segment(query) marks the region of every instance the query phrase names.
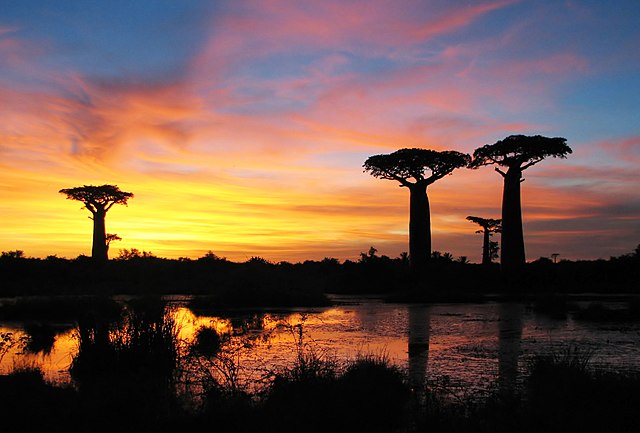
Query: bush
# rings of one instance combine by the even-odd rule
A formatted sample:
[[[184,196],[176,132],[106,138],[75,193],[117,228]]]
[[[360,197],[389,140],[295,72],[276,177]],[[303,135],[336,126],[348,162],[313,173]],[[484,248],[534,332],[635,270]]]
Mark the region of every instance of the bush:
[[[410,393],[402,374],[398,369],[389,365],[385,358],[364,357],[349,364],[342,373],[338,373],[338,366],[333,362],[325,359],[312,352],[305,352],[304,356],[299,355],[297,363],[291,368],[278,375],[269,390],[263,407],[265,424],[273,426],[274,430],[286,432],[292,431],[319,432],[351,432],[356,431],[379,432],[389,432],[401,424]]]

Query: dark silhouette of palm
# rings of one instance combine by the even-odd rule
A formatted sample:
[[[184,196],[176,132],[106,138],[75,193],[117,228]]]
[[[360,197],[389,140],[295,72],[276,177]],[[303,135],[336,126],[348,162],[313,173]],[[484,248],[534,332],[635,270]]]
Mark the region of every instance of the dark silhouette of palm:
[[[472,216],[467,216],[466,219],[471,222],[478,224],[482,229],[475,232],[483,234],[483,245],[482,264],[487,265],[491,264],[492,257],[491,256],[491,252],[490,237],[495,233],[501,232],[502,228],[501,224],[503,220],[499,219],[490,219]]]
[[[401,187],[407,187],[410,192],[409,252],[409,256],[412,266],[418,266],[427,262],[431,254],[431,241],[430,212],[427,187],[436,181],[451,173],[454,169],[466,166],[471,160],[470,156],[456,151],[440,151],[412,148],[414,149],[401,149],[390,154],[375,155],[368,158],[363,166],[365,170],[375,177],[399,182]]]
[[[489,144],[476,149],[469,167],[476,168],[486,165],[498,165],[495,169],[504,179],[502,210],[501,263],[504,271],[513,271],[519,269],[525,262],[525,255],[521,206],[520,183],[524,181],[522,177],[522,172],[548,157],[566,158],[572,151],[566,143],[566,139],[561,137],[550,138],[541,136],[512,135],[493,144]],[[505,172],[500,167],[506,168]]]
[[[118,186],[105,184],[100,186],[86,185],[85,186],[66,189],[61,189],[59,192],[66,195],[67,199],[81,201],[92,214],[93,231],[92,258],[97,261],[104,261],[108,260],[108,243],[105,226],[105,221],[106,213],[116,204],[120,204],[127,205],[128,200],[134,197],[133,193],[121,191]],[[111,241],[116,239],[109,239]]]

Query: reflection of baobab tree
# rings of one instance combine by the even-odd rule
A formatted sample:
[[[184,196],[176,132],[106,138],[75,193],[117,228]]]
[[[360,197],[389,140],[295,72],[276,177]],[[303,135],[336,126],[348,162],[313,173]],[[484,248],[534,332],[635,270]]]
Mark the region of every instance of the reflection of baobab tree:
[[[498,379],[501,392],[508,394],[514,392],[517,383],[518,371],[518,362],[520,353],[523,325],[522,314],[523,316],[522,305],[515,303],[506,303],[500,303],[499,310],[499,328]]]
[[[418,397],[422,396],[426,385],[429,349],[430,331],[430,310],[428,306],[412,305],[408,305],[408,369],[410,386],[417,393]]]

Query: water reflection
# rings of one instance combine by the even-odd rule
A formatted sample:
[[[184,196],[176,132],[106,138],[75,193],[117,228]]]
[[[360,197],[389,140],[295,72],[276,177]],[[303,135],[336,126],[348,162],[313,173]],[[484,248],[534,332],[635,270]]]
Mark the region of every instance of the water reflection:
[[[427,372],[429,353],[430,323],[430,319],[429,306],[411,305],[408,308],[408,319],[409,323],[408,330],[408,374],[410,387],[420,396],[425,388],[427,377]]]
[[[198,328],[207,325],[226,338],[221,350],[233,351],[234,367],[238,369],[238,380],[245,384],[268,376],[270,372],[292,365],[296,355],[296,339],[292,329],[302,329],[305,342],[323,356],[340,361],[349,361],[362,354],[383,354],[393,363],[406,370],[411,387],[418,392],[424,391],[426,383],[445,377],[457,385],[469,389],[482,389],[495,382],[504,393],[513,391],[521,379],[529,357],[576,345],[595,349],[594,363],[615,368],[640,365],[640,324],[636,322],[595,324],[541,314],[521,303],[405,305],[387,304],[367,298],[356,303],[318,310],[291,310],[277,314],[265,311],[251,314],[197,315],[181,304],[174,304],[172,315],[177,327],[177,341],[186,346],[192,341]],[[31,354],[26,347],[12,349],[0,362],[0,373],[7,373],[15,364],[30,363],[41,365],[48,380],[68,381],[71,361],[76,355],[82,341],[106,341],[113,329],[107,322],[101,326],[97,324],[82,324],[56,334],[53,343],[44,331],[42,341],[31,345]],[[0,332],[13,332],[16,338],[34,336],[27,323],[15,322],[2,324]]]
[[[507,302],[499,305],[499,338],[498,361],[498,381],[501,392],[509,394],[513,392],[516,388],[519,370],[518,365],[520,357],[523,323],[523,306],[520,304]]]

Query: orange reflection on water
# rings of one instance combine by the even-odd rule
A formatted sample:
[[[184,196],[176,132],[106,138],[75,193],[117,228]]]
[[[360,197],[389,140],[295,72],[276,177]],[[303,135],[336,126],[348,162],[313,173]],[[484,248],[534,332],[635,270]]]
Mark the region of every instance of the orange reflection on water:
[[[6,354],[0,362],[0,374],[6,374],[15,369],[38,367],[43,371],[46,381],[57,383],[66,383],[70,380],[69,371],[74,354],[77,353],[77,334],[75,329],[71,329],[56,336],[53,347],[49,353],[31,353],[25,350],[25,348],[18,343],[10,350]],[[28,334],[19,328],[0,327],[0,333],[12,333],[12,338],[16,341],[28,338]]]
[[[185,355],[200,326],[213,327],[222,337],[222,345],[217,357],[231,362],[237,384],[251,390],[276,373],[292,367],[301,354],[344,365],[360,356],[381,356],[406,371],[412,386],[416,387],[443,380],[467,390],[480,390],[494,384],[504,387],[513,387],[520,381],[532,356],[560,351],[578,343],[580,347],[597,349],[592,359],[594,364],[616,368],[637,365],[640,361],[640,323],[627,324],[623,327],[596,328],[572,319],[570,315],[563,318],[553,318],[526,308],[524,304],[508,303],[413,305],[390,304],[364,299],[356,303],[321,309],[229,313],[225,316],[198,316],[184,306],[175,306],[172,313],[178,328],[178,337]],[[48,380],[64,382],[69,380],[68,368],[78,348],[75,328],[58,334],[50,354],[20,354],[15,349],[6,355],[0,365],[0,372],[5,373],[15,366],[36,364],[42,368]],[[26,334],[18,327],[4,326],[1,332],[14,332],[16,339]]]

